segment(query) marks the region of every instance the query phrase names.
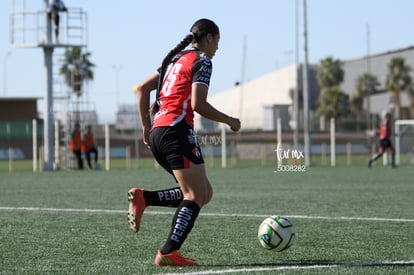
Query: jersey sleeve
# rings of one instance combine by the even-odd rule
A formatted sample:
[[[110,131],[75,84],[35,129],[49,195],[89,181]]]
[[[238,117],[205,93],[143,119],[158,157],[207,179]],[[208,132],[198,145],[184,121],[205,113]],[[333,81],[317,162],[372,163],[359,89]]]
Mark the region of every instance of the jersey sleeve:
[[[209,85],[212,72],[212,64],[210,59],[206,57],[202,57],[204,58],[197,59],[197,60],[194,65],[193,70],[193,75],[192,84],[199,84],[204,85],[208,87]]]

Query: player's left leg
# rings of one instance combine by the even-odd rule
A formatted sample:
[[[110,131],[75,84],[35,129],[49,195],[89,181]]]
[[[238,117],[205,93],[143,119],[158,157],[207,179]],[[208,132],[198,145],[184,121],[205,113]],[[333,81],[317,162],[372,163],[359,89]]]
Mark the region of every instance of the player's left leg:
[[[53,16],[54,22],[54,27],[55,33],[56,43],[60,43],[59,38],[59,29],[60,17],[58,13],[59,12],[54,12],[52,16]]]
[[[369,159],[368,163],[368,167],[371,168],[373,162],[380,158],[383,155],[384,151],[384,146],[382,141],[380,141],[380,145],[378,153],[375,154]]]
[[[166,242],[163,247],[158,253],[155,262],[158,265],[168,265],[164,258],[167,258],[172,261],[170,265],[196,265],[196,262],[192,259],[184,260],[188,258],[181,257],[179,261],[174,261],[175,253],[179,253],[178,251],[191,231],[197,217],[201,208],[210,201],[213,193],[210,183],[206,177],[204,163],[198,164],[190,163],[190,167],[185,169],[173,170],[175,178],[177,179],[183,193],[183,200],[178,207],[174,217],[170,232]]]

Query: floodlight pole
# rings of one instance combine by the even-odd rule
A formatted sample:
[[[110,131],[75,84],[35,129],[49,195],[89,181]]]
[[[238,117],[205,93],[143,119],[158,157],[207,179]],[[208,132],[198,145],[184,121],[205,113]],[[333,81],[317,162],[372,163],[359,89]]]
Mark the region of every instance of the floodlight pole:
[[[304,111],[303,109],[304,115],[304,145],[305,165],[310,167],[311,163],[311,152],[310,148],[311,146],[310,141],[309,118],[309,92],[308,69],[308,55],[307,32],[307,1],[303,0],[304,9],[303,14],[304,12],[304,54],[303,77],[303,105]]]
[[[7,62],[8,58],[11,54],[11,52],[7,52],[5,56],[4,55],[3,64],[3,91],[5,97],[7,94]]]
[[[293,140],[294,148],[297,149],[298,147],[298,143],[299,123],[299,86],[298,88],[299,83],[298,78],[299,80],[299,43],[298,45],[299,39],[299,19],[298,21],[299,15],[299,5],[298,0],[296,0],[295,3],[295,80],[294,101],[293,105],[294,107],[294,121],[295,126],[293,134]]]
[[[242,119],[243,109],[244,92],[245,76],[246,53],[248,51],[246,50],[247,46],[247,37],[248,36],[244,35],[243,40],[242,60],[241,70],[240,87],[239,107],[239,115],[238,113],[239,119],[243,120]]]
[[[51,21],[48,17],[47,12],[45,12],[45,27],[46,25],[45,40],[43,45],[44,57],[44,67],[46,87],[44,97],[44,104],[43,108],[44,118],[44,129],[43,133],[44,147],[44,154],[43,171],[52,171],[54,162],[54,137],[53,125],[54,121],[53,106],[53,81],[52,77],[53,61],[53,51],[54,49],[52,43],[52,30]],[[48,0],[44,0],[44,10],[47,11],[49,2]]]
[[[371,72],[371,68],[370,51],[370,26],[371,25],[367,24],[367,72],[370,76]],[[368,87],[367,96],[367,130],[370,130],[371,128],[371,109],[370,102],[371,90],[371,86],[369,83]]]

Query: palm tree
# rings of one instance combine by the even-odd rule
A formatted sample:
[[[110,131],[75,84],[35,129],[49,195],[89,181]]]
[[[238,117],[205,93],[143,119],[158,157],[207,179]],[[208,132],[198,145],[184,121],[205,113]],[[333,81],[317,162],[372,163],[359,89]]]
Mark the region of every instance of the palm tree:
[[[412,86],[408,89],[409,105],[409,118],[412,118],[412,116],[414,105],[414,85],[410,85]]]
[[[321,59],[317,74],[317,79],[319,84],[321,88],[333,87],[338,86],[343,82],[344,76],[344,72],[342,68],[342,62],[338,59],[334,60],[332,56],[327,58],[322,60]]]
[[[60,69],[60,74],[64,75],[65,81],[66,83],[79,98],[82,95],[83,89],[82,90],[83,83],[88,81],[93,80],[94,76],[92,69],[95,65],[89,59],[91,52],[82,53],[81,47],[73,47],[68,49],[65,53],[64,63]]]
[[[409,90],[412,84],[412,79],[410,75],[411,70],[410,66],[405,64],[405,59],[401,57],[393,57],[388,64],[388,73],[386,77],[386,88],[394,94],[395,112],[395,118],[398,119],[400,118],[400,106],[401,108],[400,92]]]
[[[328,119],[337,117],[346,116],[349,112],[349,96],[343,93],[338,86],[335,87],[321,88],[321,93],[318,100],[318,108],[316,112],[318,116],[323,116]]]
[[[342,82],[344,78],[344,72],[342,68],[342,62],[338,59],[333,59],[333,57],[328,57],[328,58],[321,60],[318,70],[317,74],[317,78],[319,85],[321,88],[321,94],[318,101],[318,105],[317,114],[320,116],[324,116],[327,118],[331,118],[346,115],[349,108],[349,98],[340,90],[339,86]]]
[[[367,97],[371,94],[376,92],[377,88],[380,84],[376,76],[373,75],[368,73],[364,73],[357,78],[356,85],[356,89],[351,95],[351,97],[354,109],[358,112],[362,112],[362,108],[363,98]]]
[[[358,95],[358,96],[365,97],[372,93],[375,93],[377,90],[377,88],[380,84],[376,76],[373,75],[369,73],[364,73],[358,77],[356,84],[356,89],[354,93]]]

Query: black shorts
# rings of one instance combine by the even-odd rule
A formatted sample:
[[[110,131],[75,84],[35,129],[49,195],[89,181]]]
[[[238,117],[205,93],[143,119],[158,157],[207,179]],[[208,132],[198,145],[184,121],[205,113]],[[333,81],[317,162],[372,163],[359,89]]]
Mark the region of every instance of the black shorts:
[[[380,139],[380,147],[382,147],[384,149],[391,148],[392,146],[391,141],[388,139]]]
[[[190,162],[196,164],[202,164],[204,162],[194,129],[193,129],[183,120],[175,126],[158,127],[151,130],[149,142],[151,150],[158,163],[167,171],[172,174],[172,170],[176,170],[189,168]]]

